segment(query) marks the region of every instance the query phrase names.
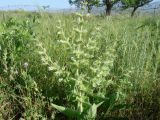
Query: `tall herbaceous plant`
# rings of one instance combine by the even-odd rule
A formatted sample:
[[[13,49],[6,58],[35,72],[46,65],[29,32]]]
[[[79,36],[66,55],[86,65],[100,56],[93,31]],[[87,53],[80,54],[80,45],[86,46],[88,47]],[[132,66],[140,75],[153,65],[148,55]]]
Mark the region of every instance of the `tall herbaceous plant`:
[[[54,104],[51,104],[54,108],[70,117],[76,117],[79,119],[95,119],[96,117],[98,107],[108,100],[107,94],[108,87],[115,83],[111,80],[107,79],[110,74],[110,70],[112,69],[115,56],[115,49],[116,43],[112,46],[107,45],[102,49],[102,44],[100,38],[101,33],[100,32],[100,28],[95,26],[95,29],[89,32],[85,26],[88,22],[83,15],[77,14],[73,25],[70,34],[66,34],[63,23],[60,19],[57,26],[58,33],[57,31],[58,36],[56,41],[61,48],[65,49],[66,59],[66,63],[62,64],[57,60],[51,58],[47,53],[46,49],[40,41],[37,41],[38,52],[41,58],[42,64],[46,66],[50,72],[53,72],[56,79],[58,83],[64,84],[66,89],[65,91],[67,95],[67,101],[71,103],[68,107]],[[65,53],[61,52],[59,56]]]

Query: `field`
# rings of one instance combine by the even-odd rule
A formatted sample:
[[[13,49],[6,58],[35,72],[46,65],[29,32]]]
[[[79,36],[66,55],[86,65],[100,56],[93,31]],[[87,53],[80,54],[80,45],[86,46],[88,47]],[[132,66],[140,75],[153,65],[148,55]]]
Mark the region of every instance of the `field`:
[[[160,120],[160,45],[160,16],[156,16],[144,15],[131,18],[127,15],[116,15],[111,17],[75,14],[56,14],[41,12],[37,13],[25,12],[21,11],[7,12],[0,12],[0,120]]]

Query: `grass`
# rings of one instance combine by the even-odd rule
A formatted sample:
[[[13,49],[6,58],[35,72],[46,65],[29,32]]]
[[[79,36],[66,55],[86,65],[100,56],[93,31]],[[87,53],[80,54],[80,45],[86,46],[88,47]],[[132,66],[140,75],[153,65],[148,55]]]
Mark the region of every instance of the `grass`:
[[[0,119],[28,119],[41,119],[70,120],[74,119],[87,120],[98,119],[96,120],[117,119],[159,120],[160,116],[160,95],[158,91],[160,90],[160,41],[160,23],[159,16],[152,17],[148,15],[131,18],[126,15],[121,16],[119,15],[108,18],[101,16],[84,16],[80,14],[59,14],[37,13],[32,13],[20,11],[14,12],[1,12],[0,15],[0,75]]]

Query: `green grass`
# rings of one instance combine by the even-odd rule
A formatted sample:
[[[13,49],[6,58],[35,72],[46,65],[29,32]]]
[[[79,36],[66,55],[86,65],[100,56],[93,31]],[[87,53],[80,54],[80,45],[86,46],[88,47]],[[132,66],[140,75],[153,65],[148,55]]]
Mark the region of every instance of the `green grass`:
[[[121,119],[158,120],[160,117],[160,96],[159,92],[160,88],[160,17],[147,16],[138,16],[132,19],[126,15],[121,16],[119,15],[107,18],[102,16],[83,16],[79,14],[64,14],[32,13],[20,11],[14,12],[0,12],[0,94],[0,119],[24,119],[28,120],[33,119],[37,120],[40,119],[70,120],[74,119],[87,120],[99,119],[97,120],[116,119]]]

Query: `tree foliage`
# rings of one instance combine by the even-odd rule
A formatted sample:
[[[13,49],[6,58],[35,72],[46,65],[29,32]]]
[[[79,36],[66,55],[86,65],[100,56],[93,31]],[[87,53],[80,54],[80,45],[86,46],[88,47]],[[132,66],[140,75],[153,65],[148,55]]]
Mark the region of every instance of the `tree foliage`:
[[[100,7],[105,6],[106,10],[106,15],[110,15],[111,14],[111,10],[114,5],[121,0],[69,0],[69,2],[71,5],[75,5],[76,7],[81,8],[84,6],[87,8],[88,13],[90,13],[94,5],[95,6],[102,6]]]
[[[154,0],[121,0],[123,8],[126,9],[132,7],[133,9],[132,14],[131,12],[131,16],[134,16],[135,11],[140,7],[141,7],[153,1]]]
[[[71,5],[75,5],[76,7],[81,8],[84,6],[87,8],[88,13],[90,13],[93,7],[94,6],[98,6],[100,2],[99,0],[69,0],[69,2]]]

